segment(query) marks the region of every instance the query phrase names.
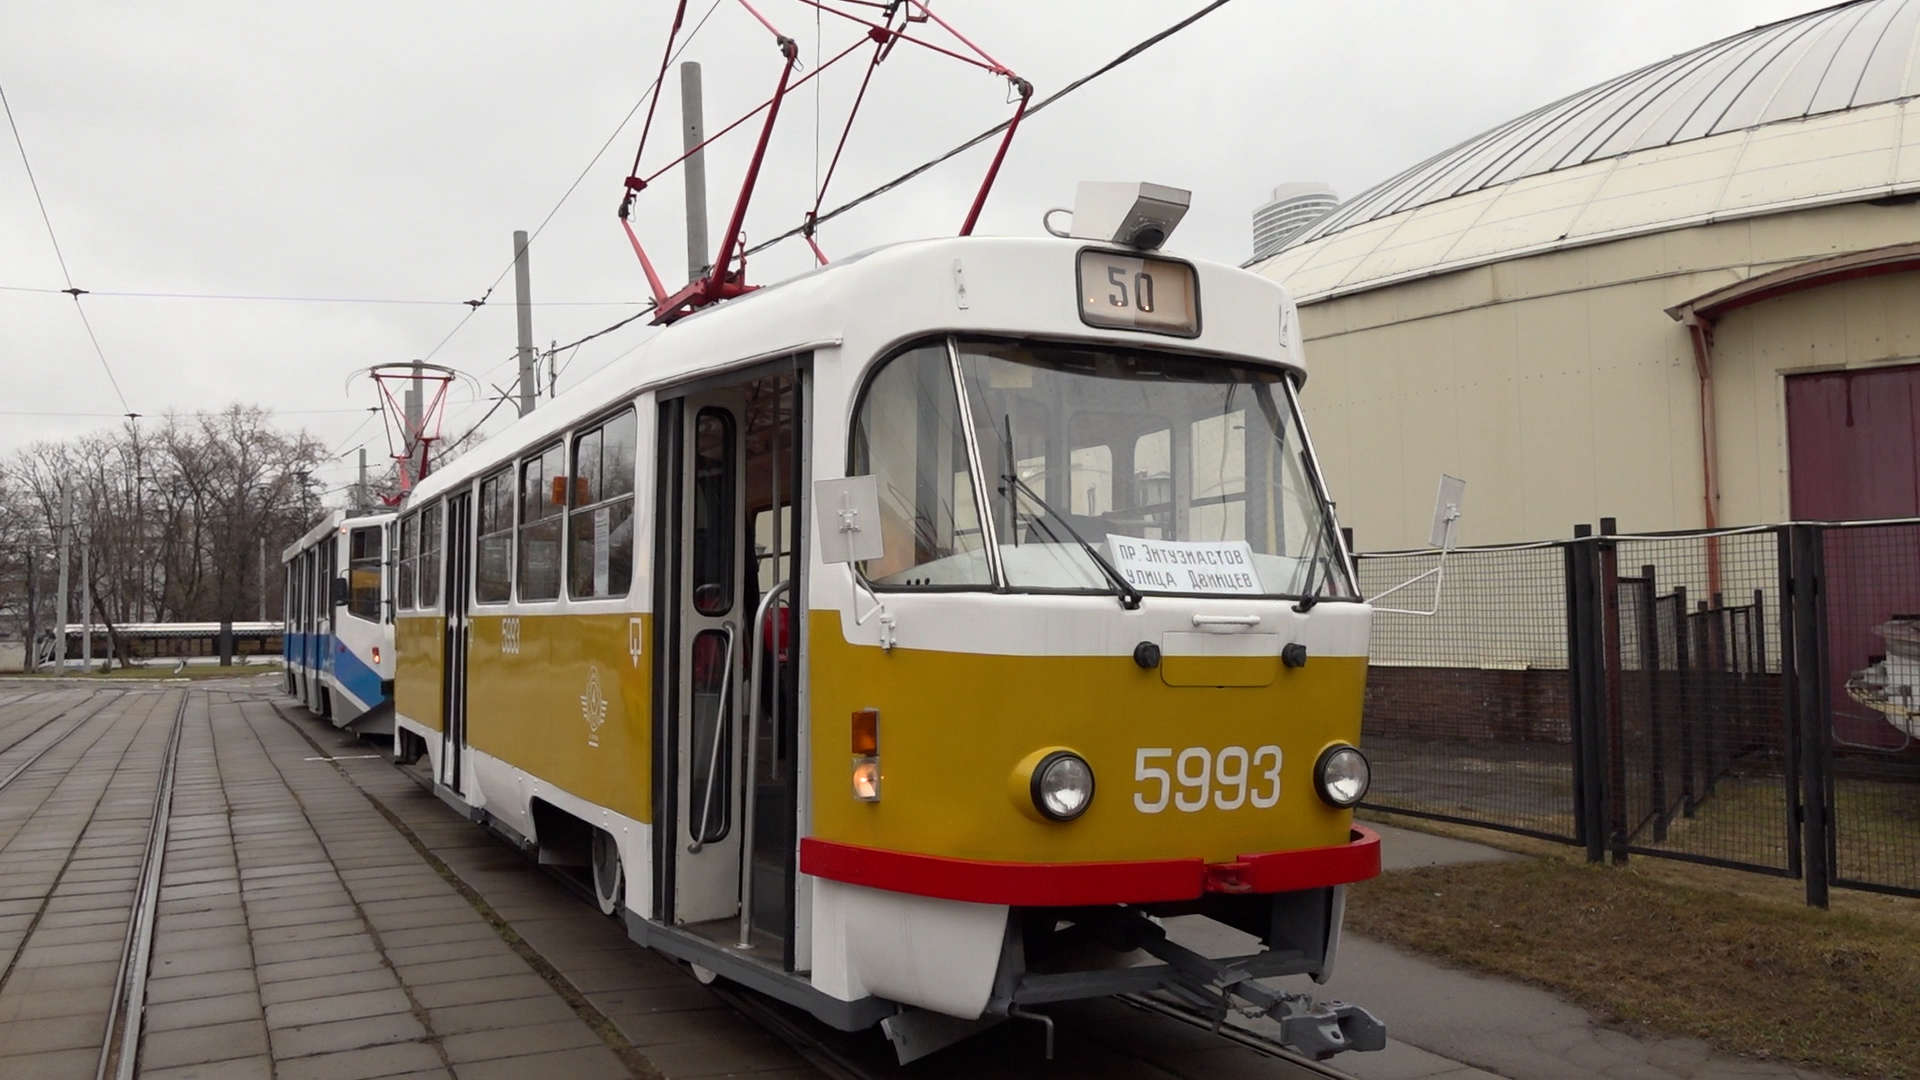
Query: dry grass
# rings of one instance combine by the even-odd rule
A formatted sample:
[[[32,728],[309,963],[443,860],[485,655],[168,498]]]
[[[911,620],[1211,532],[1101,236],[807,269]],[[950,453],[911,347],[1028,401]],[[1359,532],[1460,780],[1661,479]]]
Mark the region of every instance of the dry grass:
[[[1800,883],[1640,857],[1625,867],[1587,866],[1568,848],[1537,841],[1422,823],[1422,827],[1544,857],[1509,862],[1423,869],[1389,874],[1352,890],[1347,925],[1361,933],[1479,970],[1524,979],[1559,992],[1608,1019],[1703,1039],[1725,1052],[1784,1060],[1873,1080],[1920,1080],[1920,901],[1836,892],[1830,912],[1805,908]]]

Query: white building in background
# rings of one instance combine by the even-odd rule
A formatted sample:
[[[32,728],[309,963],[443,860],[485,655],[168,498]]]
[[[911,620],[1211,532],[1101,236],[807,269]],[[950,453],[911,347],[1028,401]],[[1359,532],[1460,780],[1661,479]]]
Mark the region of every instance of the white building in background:
[[[1338,204],[1338,197],[1331,187],[1318,183],[1295,183],[1275,187],[1271,200],[1253,212],[1253,259],[1264,259],[1278,252],[1292,238],[1334,210]]]

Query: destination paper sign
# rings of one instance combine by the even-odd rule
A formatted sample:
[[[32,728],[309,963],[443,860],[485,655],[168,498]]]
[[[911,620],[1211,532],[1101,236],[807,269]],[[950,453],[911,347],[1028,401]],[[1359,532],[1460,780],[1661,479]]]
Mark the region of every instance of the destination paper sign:
[[[1251,547],[1246,541],[1182,541],[1152,540],[1107,534],[1107,540],[1113,566],[1137,589],[1149,591],[1260,595],[1263,591],[1253,565]]]

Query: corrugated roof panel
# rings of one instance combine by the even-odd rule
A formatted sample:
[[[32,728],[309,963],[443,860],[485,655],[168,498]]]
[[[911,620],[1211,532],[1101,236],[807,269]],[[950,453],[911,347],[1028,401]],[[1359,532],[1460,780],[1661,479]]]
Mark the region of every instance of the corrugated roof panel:
[[[1835,51],[1826,76],[1810,102],[1807,112],[1814,114],[1843,110],[1852,107],[1868,62],[1876,52],[1892,21],[1904,5],[1881,4],[1862,8],[1861,15]]]
[[[1540,108],[1461,143],[1354,197],[1295,241],[1305,245],[1373,220],[1531,176],[1662,146],[1734,132],[1771,123],[1920,95],[1920,0],[1855,0],[1736,34],[1623,75]]]

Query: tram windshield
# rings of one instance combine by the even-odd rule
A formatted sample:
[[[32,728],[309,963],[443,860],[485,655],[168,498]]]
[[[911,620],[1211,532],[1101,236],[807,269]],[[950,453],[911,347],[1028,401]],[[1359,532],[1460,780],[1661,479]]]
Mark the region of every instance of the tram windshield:
[[[857,418],[852,466],[879,479],[886,554],[861,566],[876,587],[988,587],[997,575],[1010,589],[1162,594],[1345,598],[1354,596],[1305,447],[1291,384],[1279,370],[1116,347],[979,341],[958,343],[957,360],[974,439],[970,455],[945,345],[902,353],[874,378]],[[987,558],[989,526],[999,558]]]

